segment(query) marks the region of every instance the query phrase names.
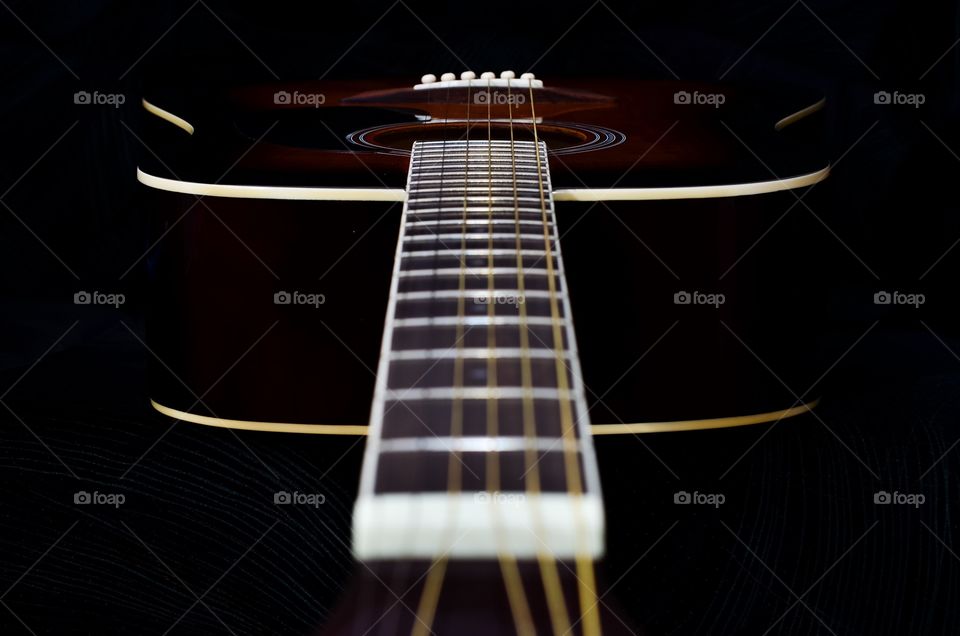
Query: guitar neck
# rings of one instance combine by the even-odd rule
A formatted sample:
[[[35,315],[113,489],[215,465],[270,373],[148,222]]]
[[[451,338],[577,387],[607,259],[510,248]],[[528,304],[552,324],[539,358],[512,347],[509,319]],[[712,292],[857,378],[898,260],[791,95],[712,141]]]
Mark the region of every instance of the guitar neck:
[[[515,141],[416,142],[413,149],[404,208],[360,492],[354,518],[354,551],[360,560],[452,557],[493,558],[505,554],[528,559],[546,553],[554,558],[597,557],[602,551],[603,520],[599,484],[557,236],[545,144]]]

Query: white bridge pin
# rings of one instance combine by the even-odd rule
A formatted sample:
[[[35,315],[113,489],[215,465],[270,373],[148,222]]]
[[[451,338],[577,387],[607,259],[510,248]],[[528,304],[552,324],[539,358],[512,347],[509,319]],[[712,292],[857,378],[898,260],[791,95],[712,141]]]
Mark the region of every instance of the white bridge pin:
[[[481,79],[495,79],[497,75],[493,72],[489,71],[485,72],[484,72],[480,75]]]
[[[516,76],[514,72],[510,70],[501,71],[500,78],[506,80],[511,80],[515,78]]]
[[[477,74],[472,71],[464,71],[466,72],[462,72],[460,76],[461,80],[467,80],[467,81],[476,79],[476,75]]]
[[[426,74],[421,77],[421,83],[426,84],[434,83],[437,81],[437,77],[432,74]]]
[[[456,75],[452,72],[442,73],[440,80],[445,82],[448,81],[453,81],[456,79]]]

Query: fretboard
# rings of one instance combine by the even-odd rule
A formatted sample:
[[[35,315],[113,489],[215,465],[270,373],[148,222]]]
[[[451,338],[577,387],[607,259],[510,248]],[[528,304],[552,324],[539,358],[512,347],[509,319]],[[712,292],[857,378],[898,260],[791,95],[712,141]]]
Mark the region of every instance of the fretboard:
[[[602,549],[603,522],[598,479],[553,209],[546,149],[544,143],[501,141],[416,142],[413,150],[365,458],[360,495],[354,517],[354,550],[360,559],[435,557],[443,555],[490,559],[507,552],[518,558],[547,553],[555,557],[598,556]]]

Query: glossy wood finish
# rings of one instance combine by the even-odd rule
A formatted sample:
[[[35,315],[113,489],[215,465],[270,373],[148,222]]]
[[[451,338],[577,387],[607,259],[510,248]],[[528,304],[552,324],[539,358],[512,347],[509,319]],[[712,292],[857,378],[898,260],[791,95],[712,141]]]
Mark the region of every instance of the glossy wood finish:
[[[798,213],[781,216],[802,198],[813,207],[827,184],[800,190],[723,199],[557,204],[557,217],[593,422],[601,424],[737,416],[792,407],[825,368],[816,338],[817,316],[802,299],[816,296],[822,276],[813,246],[821,237]],[[203,198],[144,188],[144,207],[156,221],[157,235],[168,231],[150,259],[156,293],[149,342],[161,360],[152,369],[155,401],[178,410],[235,420],[363,425],[368,418],[400,209],[397,204]],[[396,86],[395,82],[376,85],[353,83],[302,84],[199,94],[180,102],[170,93],[150,97],[197,127],[193,136],[151,115],[145,135],[163,163],[147,156],[142,167],[155,174],[187,180],[264,185],[402,187],[409,158],[350,145],[347,135],[366,128],[402,123],[440,134],[457,135],[463,127],[418,123],[414,113],[438,114],[441,97],[414,103],[408,90],[369,94]],[[819,129],[816,114],[777,133],[774,123],[818,99],[809,93],[733,87],[723,108],[674,104],[674,93],[717,90],[708,86],[610,82],[555,82],[558,90],[607,96],[601,100],[573,97],[555,107],[563,120],[614,129],[625,135],[625,143],[587,153],[549,157],[555,187],[672,185],[766,180],[811,172],[826,166],[815,144]],[[272,98],[277,90],[323,92],[326,100],[320,108],[277,107]],[[279,290],[323,294],[326,302],[318,307],[273,304]],[[725,294],[721,307],[674,304],[674,295],[683,291]],[[756,242],[776,222],[775,231]]]

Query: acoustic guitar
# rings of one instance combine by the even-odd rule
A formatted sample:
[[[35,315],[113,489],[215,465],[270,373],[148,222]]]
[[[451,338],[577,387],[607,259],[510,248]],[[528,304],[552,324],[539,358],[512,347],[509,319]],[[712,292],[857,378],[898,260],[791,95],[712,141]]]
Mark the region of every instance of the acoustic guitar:
[[[149,333],[152,405],[167,416],[204,425],[305,434],[366,435],[366,447],[351,540],[359,571],[326,634],[616,634],[634,631],[613,609],[595,569],[605,550],[605,513],[593,436],[732,427],[798,417],[816,406],[817,395],[797,395],[788,387],[816,385],[818,316],[802,300],[817,292],[821,274],[810,239],[786,212],[806,200],[813,201],[830,170],[819,145],[824,102],[808,91],[784,87],[594,80],[549,85],[531,74],[499,73],[426,75],[412,87],[393,82],[328,81],[233,88],[167,88],[145,97],[145,138],[151,151],[139,168],[145,207],[162,229],[150,263],[152,299]]]

